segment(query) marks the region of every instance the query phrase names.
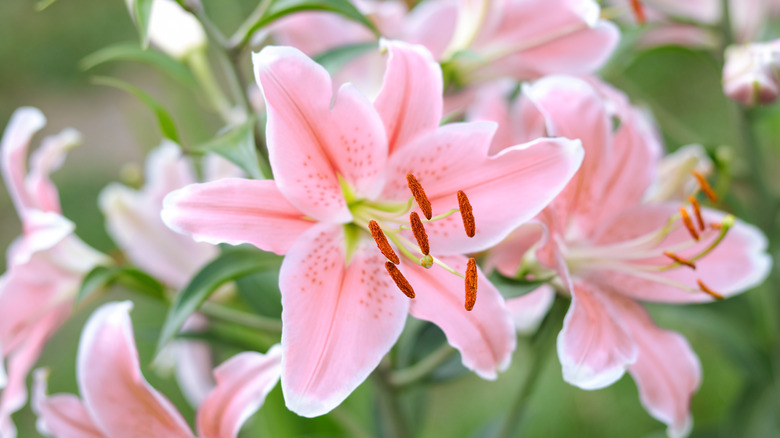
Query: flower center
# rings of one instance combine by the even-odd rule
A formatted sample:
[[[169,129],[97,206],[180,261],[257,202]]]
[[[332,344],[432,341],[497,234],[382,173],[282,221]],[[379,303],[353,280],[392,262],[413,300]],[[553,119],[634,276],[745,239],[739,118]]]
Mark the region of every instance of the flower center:
[[[347,185],[342,180],[342,189],[353,217],[353,222],[346,226],[351,229],[357,228],[361,232],[368,232],[376,243],[377,247],[387,260],[386,267],[389,275],[404,294],[411,299],[415,297],[415,293],[411,285],[406,279],[396,265],[400,265],[401,259],[392,247],[397,248],[402,257],[427,269],[432,268],[434,264],[452,274],[465,279],[465,306],[467,310],[472,310],[476,297],[477,272],[475,262],[471,259],[464,275],[430,254],[430,246],[424,224],[441,220],[450,216],[456,212],[460,212],[467,236],[474,237],[476,228],[472,208],[464,191],[458,191],[458,207],[434,216],[430,202],[419,182],[412,174],[407,174],[407,182],[412,195],[405,203],[374,201],[358,199]],[[411,208],[416,201],[424,218]]]

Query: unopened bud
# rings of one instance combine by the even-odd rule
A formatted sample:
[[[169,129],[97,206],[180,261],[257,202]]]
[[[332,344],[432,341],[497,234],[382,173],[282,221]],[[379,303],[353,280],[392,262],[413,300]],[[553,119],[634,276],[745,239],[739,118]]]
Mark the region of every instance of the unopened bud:
[[[753,106],[759,104],[768,104],[774,102],[780,95],[780,74],[778,70],[780,66],[780,40],[767,43],[754,43],[727,48],[725,55],[726,59],[723,72],[723,90],[728,97],[746,106]]]

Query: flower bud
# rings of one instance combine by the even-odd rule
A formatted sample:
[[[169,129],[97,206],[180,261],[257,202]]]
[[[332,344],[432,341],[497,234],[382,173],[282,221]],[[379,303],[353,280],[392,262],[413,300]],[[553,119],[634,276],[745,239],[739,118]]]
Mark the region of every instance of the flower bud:
[[[724,93],[730,98],[746,106],[773,103],[780,95],[780,47],[780,40],[767,43],[755,43],[728,47],[725,54],[726,58],[723,74],[723,85]]]
[[[148,33],[149,40],[162,51],[177,59],[183,59],[191,52],[205,46],[207,42],[203,28],[197,19],[172,0],[154,0],[149,20]],[[134,6],[135,0],[126,0],[131,13],[134,14]]]

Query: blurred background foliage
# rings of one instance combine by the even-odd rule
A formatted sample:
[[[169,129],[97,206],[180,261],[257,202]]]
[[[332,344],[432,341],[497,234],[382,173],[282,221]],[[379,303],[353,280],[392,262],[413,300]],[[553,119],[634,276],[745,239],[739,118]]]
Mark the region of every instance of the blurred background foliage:
[[[207,140],[220,128],[216,116],[200,107],[187,88],[145,66],[118,62],[85,72],[80,64],[87,55],[117,42],[137,42],[137,34],[123,1],[60,0],[38,13],[33,0],[5,0],[0,3],[0,118],[4,125],[15,108],[26,105],[39,106],[49,119],[44,135],[72,126],[83,132],[85,145],[71,152],[63,168],[53,176],[61,191],[64,214],[76,223],[79,236],[102,252],[115,250],[104,228],[96,200],[99,192],[108,182],[139,173],[145,152],[158,145],[161,137],[152,114],[136,98],[115,89],[93,84],[89,79],[94,74],[118,76],[147,91],[169,107],[187,143]],[[651,108],[662,130],[669,152],[688,143],[702,143],[720,166],[716,179],[730,183],[724,206],[768,233],[773,257],[778,260],[780,245],[778,210],[780,187],[780,105],[745,111],[726,99],[721,93],[721,54],[664,46],[641,53],[626,47],[604,71],[604,77],[627,93],[635,103]],[[542,371],[534,385],[521,431],[524,436],[665,437],[664,425],[652,419],[641,407],[633,381],[627,376],[606,390],[582,391],[563,382],[553,345],[533,349],[529,338],[521,338],[510,369],[492,383],[463,372],[456,360],[427,389],[409,388],[402,393],[403,406],[414,418],[422,437],[466,437],[487,435],[497,427],[518,391],[523,389],[533,356],[546,353]],[[780,437],[780,318],[779,282],[777,269],[763,286],[723,302],[692,306],[650,306],[658,325],[684,333],[701,358],[704,384],[693,399],[694,437]],[[311,436],[374,435],[377,413],[371,409],[374,394],[369,380],[329,417],[303,419],[286,410],[278,387],[245,428],[243,436]],[[113,287],[101,300],[115,300],[132,296],[137,305],[132,313],[145,376],[191,419],[193,413],[172,380],[158,375],[149,365],[166,310],[162,304]],[[76,392],[75,357],[79,333],[96,302],[82,308],[48,344],[38,365],[51,368],[50,392]],[[256,5],[251,0],[205,0],[207,11],[218,25],[232,31]],[[21,229],[6,191],[0,189],[0,246],[5,248]],[[27,408],[15,416],[22,437],[38,437],[32,412]],[[443,341],[439,332],[413,348],[427,348]],[[260,278],[257,285],[274,281]],[[251,77],[247,61],[244,73]]]

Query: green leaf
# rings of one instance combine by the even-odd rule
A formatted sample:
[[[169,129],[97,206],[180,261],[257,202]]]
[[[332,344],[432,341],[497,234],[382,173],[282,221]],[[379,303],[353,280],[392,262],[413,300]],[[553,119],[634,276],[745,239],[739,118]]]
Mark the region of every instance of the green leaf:
[[[505,299],[519,297],[531,292],[547,282],[545,281],[529,281],[510,278],[502,275],[496,271],[487,276],[491,282],[501,293]]]
[[[251,177],[257,179],[263,179],[263,175],[259,168],[254,136],[254,128],[255,118],[250,118],[249,120],[237,126],[218,136],[206,143],[194,147],[193,152],[204,154],[210,152],[216,153],[240,167]]]
[[[108,86],[120,89],[135,96],[151,109],[154,113],[163,136],[181,145],[179,136],[172,117],[165,107],[149,94],[131,84],[117,79],[105,77],[94,77],[92,81],[96,84]]]
[[[150,50],[144,50],[133,44],[119,44],[104,48],[89,55],[81,61],[81,66],[84,70],[88,70],[105,63],[119,61],[129,61],[140,62],[157,68],[164,73],[168,75],[178,83],[193,88],[197,88],[197,80],[190,70],[183,64],[161,52]]]
[[[154,278],[142,271],[136,268],[127,266],[97,266],[88,273],[84,278],[75,300],[74,307],[99,290],[117,282],[121,283],[132,290],[143,293],[157,299],[165,301],[166,299],[164,286]]]
[[[176,297],[169,311],[160,335],[157,352],[158,354],[178,333],[188,316],[200,307],[200,306],[217,288],[226,283],[250,274],[270,269],[277,269],[280,265],[279,257],[271,253],[267,253],[247,245],[235,247],[227,247],[222,254],[206,265]]]
[[[35,5],[35,10],[36,12],[40,12],[44,10],[53,4],[56,0],[39,0]]]
[[[278,283],[279,275],[278,270],[266,270],[268,271],[259,272],[236,280],[237,291],[240,298],[256,313],[265,317],[280,318],[282,310],[281,303],[281,294]]]
[[[332,75],[339,71],[347,64],[354,59],[363,54],[378,47],[376,42],[367,42],[337,47],[321,54],[314,59],[318,63],[324,67]]]
[[[374,33],[378,37],[382,35],[380,33],[370,20],[368,20],[349,0],[273,0],[269,7],[265,10],[263,14],[248,30],[246,34],[242,36],[242,40],[246,41],[258,30],[278,19],[290,14],[301,11],[314,10],[333,12],[364,25]]]
[[[139,33],[142,48],[147,49],[149,44],[148,29],[151,16],[151,9],[154,0],[133,0],[133,12],[137,29]]]

